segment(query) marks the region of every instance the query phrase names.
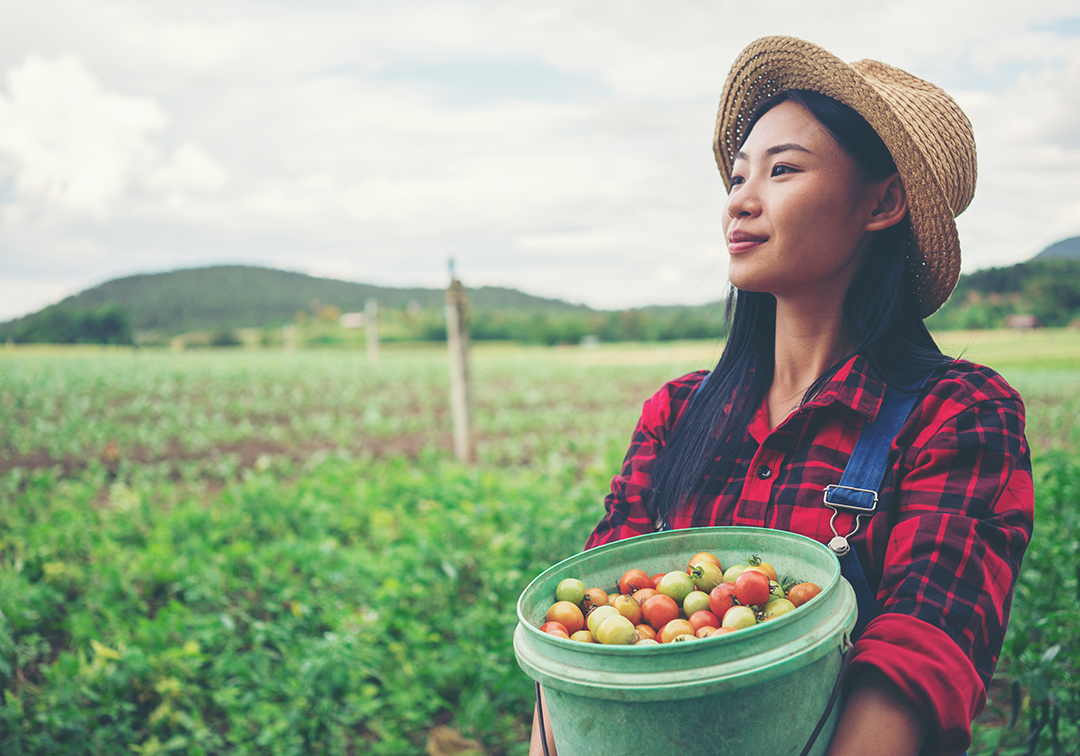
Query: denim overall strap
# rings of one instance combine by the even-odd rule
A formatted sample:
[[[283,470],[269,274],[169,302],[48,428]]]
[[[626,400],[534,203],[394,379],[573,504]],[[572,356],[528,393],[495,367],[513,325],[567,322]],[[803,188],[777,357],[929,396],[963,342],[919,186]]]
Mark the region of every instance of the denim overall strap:
[[[846,540],[859,528],[859,517],[872,514],[877,509],[878,493],[887,469],[889,453],[892,443],[914,406],[926,377],[924,376],[909,388],[888,384],[876,418],[864,425],[839,483],[825,487],[824,503],[835,511],[841,509],[856,513],[856,525],[847,537],[838,535],[828,544],[838,556],[842,574],[852,586],[856,596],[858,611],[858,619],[851,636],[853,641],[859,637],[869,622],[877,613],[876,598],[865,576],[862,565]]]

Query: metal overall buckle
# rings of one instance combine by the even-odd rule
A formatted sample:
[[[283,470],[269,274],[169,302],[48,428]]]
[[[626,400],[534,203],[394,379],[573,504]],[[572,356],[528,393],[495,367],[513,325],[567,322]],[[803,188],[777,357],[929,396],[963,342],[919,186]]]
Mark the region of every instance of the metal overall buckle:
[[[860,516],[867,514],[871,514],[876,510],[878,502],[877,492],[872,490],[839,485],[830,485],[825,487],[823,497],[825,505],[833,510],[833,515],[829,524],[834,536],[827,545],[838,556],[843,556],[850,551],[849,539],[860,529]],[[851,531],[845,536],[841,536],[835,528],[835,519],[840,509],[855,512],[855,520]],[[835,501],[830,501],[830,494],[839,490],[868,494],[871,499],[867,504]]]

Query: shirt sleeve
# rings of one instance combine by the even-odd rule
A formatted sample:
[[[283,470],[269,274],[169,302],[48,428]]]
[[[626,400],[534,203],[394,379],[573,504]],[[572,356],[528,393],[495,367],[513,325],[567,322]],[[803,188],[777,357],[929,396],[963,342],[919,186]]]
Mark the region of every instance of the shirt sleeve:
[[[947,380],[935,388],[920,407],[916,435],[904,454],[902,478],[892,500],[896,519],[891,527],[877,599],[880,612],[857,642],[849,680],[868,665],[880,670],[933,722],[927,753],[960,754],[970,745],[970,723],[985,705],[985,694],[1002,647],[1015,581],[1033,527],[1033,489],[1029,451],[1024,434],[1024,408],[1019,396],[998,376],[987,370],[972,381]]]
[[[611,489],[604,502],[606,513],[587,540],[585,548],[587,550],[603,544],[653,532],[655,528],[642,496],[649,485],[649,469],[669,437],[675,423],[706,372],[699,371],[667,383],[644,404],[641,416],[637,423],[620,473],[612,478]]]

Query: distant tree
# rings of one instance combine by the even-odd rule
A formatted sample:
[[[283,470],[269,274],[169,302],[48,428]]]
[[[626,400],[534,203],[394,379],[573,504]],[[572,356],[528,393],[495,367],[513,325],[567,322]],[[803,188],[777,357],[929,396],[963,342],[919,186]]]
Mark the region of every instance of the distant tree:
[[[210,346],[215,347],[232,347],[241,345],[242,343],[233,330],[228,328],[220,328],[213,333],[210,340]]]
[[[51,306],[15,324],[10,333],[12,340],[18,343],[91,344],[133,344],[131,325],[126,310],[113,303],[108,302],[90,311],[61,304]]]

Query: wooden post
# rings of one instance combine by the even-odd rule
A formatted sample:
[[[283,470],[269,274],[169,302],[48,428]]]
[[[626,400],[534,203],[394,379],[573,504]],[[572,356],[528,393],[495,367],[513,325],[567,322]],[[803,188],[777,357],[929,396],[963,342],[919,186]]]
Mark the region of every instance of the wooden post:
[[[467,316],[468,300],[461,282],[453,277],[445,296],[445,308],[451,368],[451,402],[454,452],[457,459],[465,463],[473,463],[475,455],[471,432],[471,393],[469,373],[469,333]]]
[[[378,311],[378,304],[376,298],[369,298],[366,302],[365,312],[366,342],[368,360],[372,364],[377,364],[379,360],[379,343],[377,319]]]

